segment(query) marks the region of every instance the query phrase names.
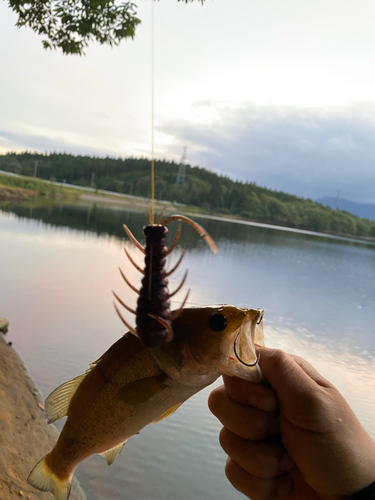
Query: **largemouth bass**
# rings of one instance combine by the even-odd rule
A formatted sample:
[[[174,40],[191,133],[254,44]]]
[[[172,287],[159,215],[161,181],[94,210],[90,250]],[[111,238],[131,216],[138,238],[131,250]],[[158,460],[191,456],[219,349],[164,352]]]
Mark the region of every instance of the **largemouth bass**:
[[[207,306],[202,308],[185,308],[173,323],[174,337],[172,341],[157,348],[146,348],[134,334],[128,333],[109,348],[101,358],[90,366],[86,373],[58,387],[46,399],[46,415],[49,423],[68,417],[56,444],[50,453],[37,463],[27,479],[29,483],[40,490],[52,492],[57,500],[65,500],[69,497],[71,480],[75,469],[82,460],[95,453],[102,454],[110,465],[117,457],[126,441],[148,424],[159,422],[173,414],[183,402],[216,380],[220,375],[225,374],[257,382],[261,381],[262,376],[257,363],[255,344],[263,345],[263,328],[262,323],[263,309],[242,309],[231,306]]]

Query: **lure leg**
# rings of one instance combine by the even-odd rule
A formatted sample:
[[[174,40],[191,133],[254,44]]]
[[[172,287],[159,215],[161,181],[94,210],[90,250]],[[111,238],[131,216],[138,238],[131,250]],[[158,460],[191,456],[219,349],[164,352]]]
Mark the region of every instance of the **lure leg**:
[[[160,323],[167,331],[169,335],[173,338],[173,330],[171,326],[168,321],[166,321],[158,316],[154,315],[155,314],[148,313],[148,316]]]
[[[157,220],[157,224],[160,225],[162,220],[162,216],[163,216],[166,209],[166,207],[164,207],[159,215],[158,219]]]
[[[115,302],[114,301],[114,306],[117,313],[119,317],[123,323],[133,334],[137,335],[137,333],[135,329],[129,325],[126,321],[122,316]]]
[[[164,275],[167,277],[169,276],[177,269],[181,262],[186,252],[184,251],[183,251],[178,261],[174,267],[168,272]]]
[[[169,294],[169,298],[170,298],[176,294],[182,287],[184,284],[187,277],[188,271],[187,269],[182,280],[180,284],[177,288],[173,293]]]
[[[168,250],[166,252],[166,256],[170,254],[176,246],[179,240],[181,234],[182,226],[180,223],[177,228],[176,234],[172,243]]]
[[[138,289],[133,286],[128,280],[121,269],[122,268],[119,268],[121,275],[122,276],[124,280],[130,288],[134,291],[139,294],[140,293]]]
[[[113,290],[112,291],[112,292],[115,297],[122,306],[130,312],[134,314],[136,314],[136,311],[132,309],[123,302]]]
[[[127,234],[133,243],[145,254],[145,250],[144,248],[138,241],[131,232],[129,228],[124,224],[123,226]]]
[[[216,245],[211,237],[205,230],[202,226],[197,223],[189,218],[185,216],[179,215],[173,215],[165,219],[162,223],[162,225],[165,226],[172,220],[181,220],[187,223],[193,227],[205,240],[206,242],[214,253],[218,253],[218,249]]]
[[[137,270],[143,274],[144,274],[144,272],[135,262],[131,257],[127,250],[126,249],[125,247],[124,250],[129,260]]]
[[[173,313],[171,316],[171,321],[174,321],[181,313],[185,304],[187,301],[190,291],[189,289],[188,291],[183,302],[182,303],[179,309],[173,312]]]

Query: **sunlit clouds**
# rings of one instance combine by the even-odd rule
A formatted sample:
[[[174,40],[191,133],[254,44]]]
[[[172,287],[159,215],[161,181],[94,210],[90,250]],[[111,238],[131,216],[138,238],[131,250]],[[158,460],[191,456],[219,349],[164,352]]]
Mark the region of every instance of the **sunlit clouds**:
[[[176,0],[163,0],[155,3],[155,150],[158,158],[180,161],[184,146],[188,147],[188,162],[240,179],[303,196],[316,198],[341,192],[341,196],[358,201],[375,202],[368,187],[372,179],[375,88],[375,36],[373,25],[375,6],[368,0],[346,5],[338,1],[306,3],[286,2],[256,2],[218,0],[185,4]],[[4,2],[0,3],[0,56],[2,63],[2,76],[0,80],[0,152],[30,150],[118,156],[151,156],[151,1],[141,1],[138,6],[138,14],[142,21],[134,41],[127,41],[112,49],[91,44],[85,57],[66,57],[55,51],[44,51],[39,37],[26,28],[15,29],[16,17]]]
[[[374,143],[375,129],[375,104],[360,103],[349,106],[338,106],[303,108],[293,106],[257,105],[250,103],[228,103],[204,102],[199,105],[203,110],[213,108],[212,112],[208,111],[205,117],[212,116],[210,120],[197,122],[178,120],[165,125],[162,130],[175,138],[175,152],[181,143],[189,144],[193,155],[199,165],[243,181],[255,179],[258,184],[316,199],[322,195],[335,195],[339,189],[342,196],[358,201],[375,202],[373,187],[375,180],[375,147]]]

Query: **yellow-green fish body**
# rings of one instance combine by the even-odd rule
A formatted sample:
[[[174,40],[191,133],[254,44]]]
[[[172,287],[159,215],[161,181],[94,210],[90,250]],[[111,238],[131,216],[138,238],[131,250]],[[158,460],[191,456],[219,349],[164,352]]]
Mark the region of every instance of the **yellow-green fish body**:
[[[135,335],[129,333],[119,340],[84,374],[57,388],[46,400],[46,410],[48,421],[53,422],[65,416],[68,418],[53,450],[34,467],[28,479],[29,483],[39,489],[52,492],[57,500],[65,500],[69,497],[70,483],[74,470],[81,461],[95,453],[103,454],[110,465],[120,452],[126,440],[147,425],[168,417],[187,399],[214,381],[222,374],[235,375],[249,380],[260,381],[261,374],[257,365],[254,343],[263,344],[262,316],[264,311],[256,309],[240,309],[233,306],[209,306],[201,308],[184,309],[173,324],[174,339],[160,348],[152,349],[145,347]],[[249,367],[239,361],[238,357],[247,362]]]

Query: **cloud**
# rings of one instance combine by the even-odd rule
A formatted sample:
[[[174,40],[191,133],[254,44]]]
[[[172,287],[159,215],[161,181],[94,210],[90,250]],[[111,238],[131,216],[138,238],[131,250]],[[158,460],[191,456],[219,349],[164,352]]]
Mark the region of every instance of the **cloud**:
[[[189,160],[198,165],[243,181],[254,181],[260,185],[315,199],[325,195],[336,195],[340,190],[340,196],[360,202],[375,203],[374,187],[375,182],[375,104],[359,103],[348,106],[336,106],[316,108],[302,108],[270,105],[262,106],[251,103],[222,103],[207,101],[195,104],[195,117],[210,117],[206,119],[168,122],[159,128],[161,132],[174,138],[170,146],[170,154],[176,155],[183,145],[188,145]]]
[[[73,144],[62,137],[50,138],[39,135],[33,134],[18,133],[0,129],[0,154],[10,151],[25,151],[50,152],[69,153],[83,155],[95,155],[99,156],[110,155],[114,156],[112,151],[107,151],[104,149],[98,149],[88,146]]]

